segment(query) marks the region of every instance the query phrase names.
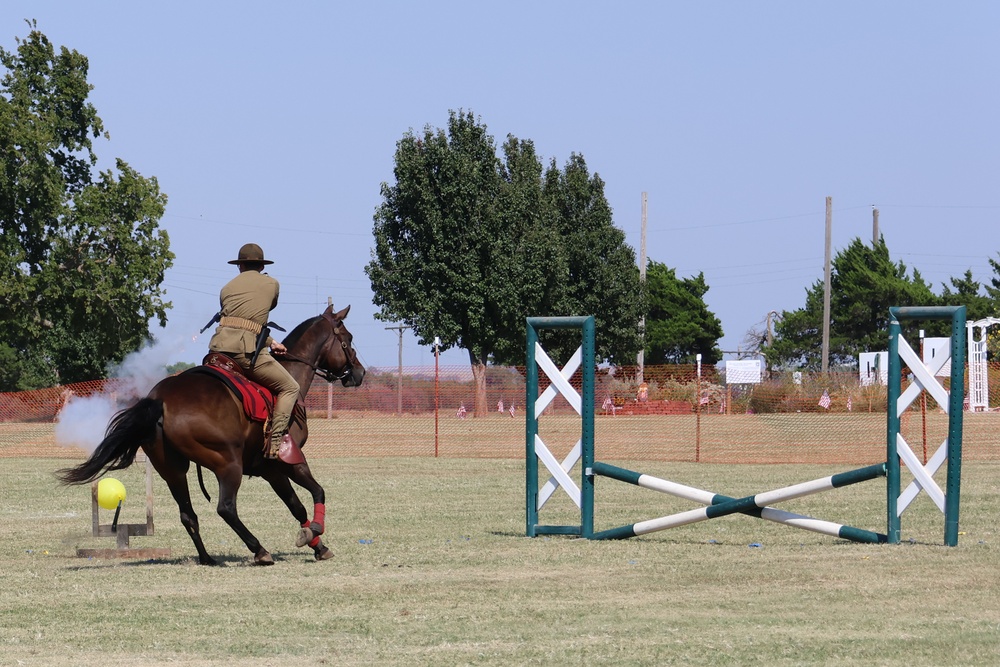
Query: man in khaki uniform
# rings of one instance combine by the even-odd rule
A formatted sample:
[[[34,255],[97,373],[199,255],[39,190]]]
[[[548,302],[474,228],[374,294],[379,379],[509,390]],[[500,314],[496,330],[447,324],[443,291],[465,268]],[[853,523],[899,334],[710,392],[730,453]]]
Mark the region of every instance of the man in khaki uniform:
[[[271,440],[265,454],[268,458],[277,458],[280,444],[288,429],[290,417],[298,396],[299,384],[271,355],[269,350],[282,355],[287,351],[284,345],[269,336],[253,368],[249,366],[256,350],[257,338],[267,323],[270,311],[277,306],[280,285],[274,278],[262,273],[264,266],[274,262],[265,259],[261,247],[250,242],[240,248],[238,258],[227,262],[238,266],[240,273],[223,287],[220,294],[221,320],[209,344],[210,351],[225,353],[241,366],[248,377],[271,390],[276,396],[271,428]]]

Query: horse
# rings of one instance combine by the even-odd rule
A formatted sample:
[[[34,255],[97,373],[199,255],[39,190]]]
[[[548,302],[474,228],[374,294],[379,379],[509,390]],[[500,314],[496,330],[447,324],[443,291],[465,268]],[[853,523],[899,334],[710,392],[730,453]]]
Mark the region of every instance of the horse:
[[[218,513],[252,552],[254,565],[273,565],[274,559],[238,517],[236,498],[244,475],[264,478],[300,524],[296,546],[311,546],[316,560],[326,560],[334,555],[321,541],[325,519],[325,493],[312,474],[300,451],[294,463],[264,457],[264,425],[247,417],[239,398],[220,380],[206,373],[187,372],[161,379],[143,399],[112,417],[103,440],[84,463],[55,472],[62,484],[90,483],[105,472],[130,467],[140,447],[167,485],[180,510],[180,520],[194,543],[201,565],[219,564],[209,555],[200,536],[198,518],[192,506],[186,475],[192,462],[198,467],[199,481],[202,467],[214,473],[219,483]],[[353,347],[353,337],[344,324],[350,305],[336,313],[330,305],[323,313],[301,323],[283,340],[287,353],[274,356],[299,383],[299,401],[303,401],[315,374],[331,382],[339,380],[344,387],[360,387],[366,372]],[[291,421],[289,432],[296,444],[304,444],[309,433],[304,413]],[[291,481],[313,494],[314,514],[312,522],[292,486]]]

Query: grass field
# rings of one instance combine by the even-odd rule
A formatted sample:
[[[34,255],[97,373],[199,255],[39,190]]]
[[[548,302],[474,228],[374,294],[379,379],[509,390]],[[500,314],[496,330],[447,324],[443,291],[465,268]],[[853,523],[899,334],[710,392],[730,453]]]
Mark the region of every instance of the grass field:
[[[90,487],[58,488],[51,473],[67,460],[6,458],[0,461],[0,664],[5,665],[411,665],[996,665],[1000,660],[1000,556],[996,515],[1000,504],[999,463],[974,463],[964,467],[960,544],[943,548],[943,517],[925,496],[903,514],[903,545],[859,545],[738,515],[621,542],[591,542],[568,538],[525,538],[523,462],[517,460],[368,458],[317,459],[312,467],[328,491],[327,542],[337,557],[319,564],[293,544],[297,527],[261,480],[246,480],[240,496],[240,513],[278,560],[272,568],[251,567],[248,552],[202,497],[195,499],[207,548],[225,564],[212,569],[195,565],[194,550],[163,484],[156,478],[155,536],[132,538],[132,547],[170,547],[170,558],[141,562],[77,558],[76,548],[114,547],[114,539],[91,537]],[[734,466],[659,463],[638,465],[646,472],[728,495],[745,495],[841,471],[843,467],[807,465]],[[784,509],[884,532],[885,483],[874,481],[783,504]],[[611,480],[598,480],[596,527],[607,528],[690,508],[691,504]],[[122,522],[144,522],[142,465],[116,475],[129,489]],[[571,514],[561,492],[542,513]]]

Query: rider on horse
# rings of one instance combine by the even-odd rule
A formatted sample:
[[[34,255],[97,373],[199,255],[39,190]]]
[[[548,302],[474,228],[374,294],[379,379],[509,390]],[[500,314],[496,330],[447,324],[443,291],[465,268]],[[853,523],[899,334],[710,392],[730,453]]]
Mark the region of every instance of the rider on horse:
[[[224,353],[240,365],[247,377],[271,390],[276,396],[271,428],[271,438],[264,456],[276,459],[283,439],[287,437],[290,418],[299,392],[298,382],[268,353],[283,354],[287,351],[282,343],[270,337],[268,327],[269,312],[277,306],[280,283],[263,272],[264,266],[274,262],[265,259],[262,248],[253,242],[241,246],[237,259],[227,262],[238,266],[240,273],[223,287],[220,294],[219,324],[209,344],[210,351]]]

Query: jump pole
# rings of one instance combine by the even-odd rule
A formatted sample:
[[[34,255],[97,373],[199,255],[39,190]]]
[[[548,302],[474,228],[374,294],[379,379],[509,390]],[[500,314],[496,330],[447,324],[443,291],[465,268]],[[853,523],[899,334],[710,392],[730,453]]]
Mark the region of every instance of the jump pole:
[[[887,466],[879,464],[737,499],[620,468],[596,461],[592,468],[594,474],[607,477],[703,504],[708,506],[591,534],[593,539],[623,539],[737,513],[748,514],[774,522],[862,543],[886,543],[886,535],[772,508],[769,504],[793,499],[885,476]]]

